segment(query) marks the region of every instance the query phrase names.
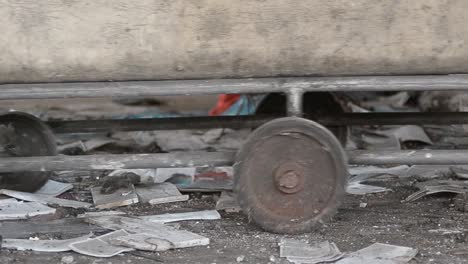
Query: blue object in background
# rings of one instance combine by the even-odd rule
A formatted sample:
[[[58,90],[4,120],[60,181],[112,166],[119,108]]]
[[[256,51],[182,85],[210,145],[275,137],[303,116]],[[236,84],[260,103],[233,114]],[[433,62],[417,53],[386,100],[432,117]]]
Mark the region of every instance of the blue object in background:
[[[222,115],[229,116],[248,115],[250,115],[254,114],[257,108],[260,103],[266,96],[266,94],[259,94],[255,95],[241,95],[240,99],[234,104],[230,107],[224,112],[223,111]]]

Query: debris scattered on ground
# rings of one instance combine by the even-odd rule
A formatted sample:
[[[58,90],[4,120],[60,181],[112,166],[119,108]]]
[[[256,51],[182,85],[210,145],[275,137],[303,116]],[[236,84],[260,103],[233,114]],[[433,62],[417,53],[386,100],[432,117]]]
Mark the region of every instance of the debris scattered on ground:
[[[101,181],[102,184],[99,190],[101,194],[111,194],[115,192],[120,189],[133,189],[135,184],[139,184],[140,182],[140,176],[132,172],[122,172],[124,173],[118,175],[112,176],[107,175],[109,176],[104,177]]]
[[[91,218],[86,219],[87,222],[93,224],[112,230],[125,230],[133,234],[143,234],[151,236],[158,239],[169,241],[173,246],[173,248],[182,248],[207,245],[209,244],[209,238],[184,230],[179,230],[172,226],[161,224],[153,223],[145,220],[134,218],[115,216]]]
[[[69,247],[74,251],[78,253],[90,256],[97,257],[103,257],[105,258],[114,256],[121,253],[135,250],[132,248],[117,246],[111,244],[110,240],[120,237],[129,235],[129,233],[124,230],[118,230],[113,232],[97,237],[93,239],[88,239],[84,241],[75,242],[70,244]]]
[[[193,183],[197,168],[193,167],[189,167],[187,168],[158,168],[157,171],[157,178],[160,179],[164,179],[164,181],[167,181],[177,185],[189,185]]]
[[[88,208],[92,206],[91,204],[83,202],[65,199],[57,198],[52,196],[40,194],[31,193],[15,191],[11,190],[1,189],[0,194],[6,195],[17,199],[26,201],[42,203],[43,204],[48,204],[57,205],[65,207],[76,208]]]
[[[403,91],[390,96],[382,96],[378,97],[373,100],[366,101],[362,102],[363,107],[369,108],[375,111],[383,111],[381,110],[386,109],[389,111],[403,108],[408,101],[410,97],[410,96],[409,92]]]
[[[233,171],[232,167],[217,167],[213,168],[209,167],[201,167],[197,169],[192,182],[184,182],[179,180],[179,182],[175,182],[170,179],[169,181],[177,185],[179,190],[189,192],[217,192],[227,190],[232,190],[233,186]]]
[[[111,143],[115,142],[115,140],[110,138],[104,137],[99,137],[95,138],[92,138],[88,140],[84,141],[80,140],[69,143],[64,144],[57,147],[57,151],[60,153],[68,155],[79,155],[87,153],[91,151],[99,148]]]
[[[392,135],[396,137],[401,143],[410,142],[418,142],[429,145],[432,145],[433,143],[426,133],[422,127],[414,125],[404,125],[406,126],[401,126],[394,128],[393,128],[386,130],[380,131],[380,133],[387,135]]]
[[[362,184],[359,182],[353,181],[349,182],[349,183],[346,188],[346,192],[349,194],[358,195],[363,195],[373,193],[378,193],[382,192],[391,191],[391,189],[386,188],[377,186]]]
[[[450,166],[450,170],[457,178],[461,179],[468,180],[468,168],[464,167],[456,166],[452,166],[451,168]]]
[[[444,91],[425,91],[421,93],[418,99],[418,104],[419,108],[423,111],[434,112],[454,112],[463,111],[463,108],[466,107],[467,96],[466,92]]]
[[[105,232],[106,229],[94,225],[90,225],[81,219],[75,218],[66,218],[49,221],[10,221],[2,222],[0,226],[0,234],[5,238],[28,238],[35,234],[47,234],[47,236],[56,237],[65,237],[69,238],[81,236],[88,234],[92,232],[98,233]]]
[[[282,238],[279,244],[280,248],[280,257],[285,258],[289,261],[297,264],[306,263],[311,264],[329,262],[333,262],[343,257],[343,253],[341,253],[337,246],[332,242],[325,241],[312,244],[308,244],[297,240]]]
[[[18,201],[12,198],[8,199],[0,200],[0,220],[28,219],[28,218],[40,215],[46,215],[55,214],[56,210],[40,203],[36,202],[26,202]]]
[[[349,168],[349,175],[353,175],[353,179],[365,180],[371,178],[373,178],[384,175],[401,176],[406,174],[410,167],[406,165],[399,165],[401,166],[388,167],[366,166],[354,166]]]
[[[194,135],[193,131],[187,130],[178,130],[174,131],[158,131],[158,133],[154,134],[154,139],[159,145],[163,151],[169,151],[167,152],[184,150],[187,151],[200,151],[208,149],[208,144],[203,141],[201,137],[203,135]]]
[[[124,189],[120,189],[110,194],[101,194],[101,187],[97,187],[91,188],[91,192],[93,199],[94,204],[96,208],[101,209],[109,209],[129,205],[134,204],[140,202],[134,188],[132,184],[131,188]]]
[[[138,233],[140,234],[132,234],[127,236],[123,236],[112,239],[110,242],[112,245],[125,247],[132,248],[137,250],[157,252],[169,250],[174,248],[174,245],[170,241],[153,236],[150,234]]]
[[[201,224],[198,220],[220,219],[218,211],[187,211],[212,209],[214,205],[211,195],[195,193],[189,202],[163,205],[133,204],[118,211],[104,211],[100,208],[77,207],[65,208],[59,204],[44,202],[39,203],[8,199],[12,204],[24,206],[38,205],[49,209],[47,214],[37,217],[29,208],[20,218],[33,218],[26,221],[1,221],[0,232],[6,242],[5,248],[22,248],[27,250],[55,252],[64,251],[67,241],[87,237],[91,231],[101,239],[100,235],[124,230],[124,235],[113,237],[105,241],[105,248],[121,248],[141,250],[150,252],[132,252],[116,258],[130,263],[138,253],[144,258],[156,260],[161,256],[166,263],[190,262],[205,263],[229,261],[242,263],[261,262],[283,262],[272,255],[271,241],[276,240],[277,235],[259,232],[253,227],[245,227],[247,219],[240,215],[228,214],[225,220]],[[408,184],[434,178],[458,178],[462,181],[468,179],[468,168],[461,165],[423,165],[409,166],[403,165],[394,167],[360,166],[350,168],[351,179],[348,193],[363,194],[395,190],[384,195],[369,195],[362,197],[348,196],[336,220],[324,225],[322,232],[300,236],[310,239],[320,239],[324,231],[332,240],[345,241],[352,249],[366,241],[388,241],[392,243],[406,243],[415,247],[428,246],[420,257],[422,262],[447,263],[457,263],[458,257],[451,250],[443,251],[444,246],[464,251],[461,244],[454,244],[454,239],[464,238],[467,231],[459,221],[455,224],[445,222],[464,217],[456,205],[459,200],[463,213],[468,211],[467,192],[463,192],[449,201],[429,200],[413,205],[397,205],[391,210],[386,209],[387,203],[400,201],[401,197],[408,194]],[[239,207],[232,189],[233,177],[232,168],[169,168],[83,172],[83,171],[54,172],[53,179],[74,184],[50,181],[34,195],[57,197],[86,202],[92,202],[90,187],[103,186],[109,179],[109,184],[118,187],[125,186],[138,196],[138,202],[157,204],[158,192],[165,193],[163,186],[155,183],[170,182],[178,187],[177,195],[187,200],[186,192],[222,192],[216,203],[216,209],[228,212],[240,212]],[[169,131],[152,131],[112,133],[58,134],[60,152],[72,155],[84,153],[154,153],[164,150],[214,150],[236,149],[250,132],[227,129],[215,129],[177,132]],[[402,144],[421,132],[420,128],[376,126],[357,128],[365,132],[368,148],[413,148],[408,144]],[[468,144],[468,138],[462,126],[447,126],[425,125],[424,129],[429,137],[415,140],[426,147],[437,149],[447,146],[457,148]],[[381,253],[384,258],[377,259],[361,254],[364,249],[344,257],[339,263],[405,263],[408,257],[397,258]],[[409,94],[402,93],[363,105],[382,111],[390,111],[405,104]],[[0,262],[9,263],[7,258],[37,258],[47,259],[50,254],[35,254],[5,250]],[[84,256],[75,257],[58,253],[54,259],[69,264],[81,262]],[[118,188],[108,189],[120,199],[126,199],[129,193]],[[296,263],[316,263],[314,258],[300,259],[296,256]],[[169,250],[177,248],[203,245],[208,246],[190,250]],[[353,138],[348,143],[356,148],[362,148],[361,142]],[[421,224],[429,221],[430,225],[412,225],[402,230],[406,223],[416,221]],[[142,117],[156,113],[149,111],[145,112],[140,109],[135,117]],[[439,212],[411,215],[410,211],[423,212],[434,209]],[[0,219],[7,212],[0,199]],[[443,242],[429,240],[438,235],[445,235]],[[320,247],[321,243],[302,244],[309,248]],[[66,119],[87,118],[80,113]],[[192,222],[168,224],[172,221],[196,220]],[[328,249],[324,243],[324,252],[333,250],[331,241]],[[138,176],[133,183],[127,175],[131,174]],[[399,178],[416,176],[394,184]],[[378,226],[378,231],[364,226]],[[91,244],[87,251],[98,249]],[[164,196],[160,202],[172,201]],[[213,245],[209,245],[210,238],[217,241]],[[384,252],[392,252],[392,248],[385,247]],[[367,217],[359,217],[364,210]],[[96,110],[96,118],[102,115]],[[432,147],[427,139],[434,141]],[[439,222],[436,215],[442,215]],[[116,118],[115,114],[107,118]],[[46,203],[56,208],[47,207]]]
[[[426,178],[426,179],[442,177],[442,176],[446,176],[451,173],[450,172],[450,166],[444,165],[412,165],[408,170],[404,176],[416,176],[419,178]]]
[[[171,183],[166,182],[159,184],[154,184],[150,186],[140,187],[136,188],[136,192],[141,202],[145,203],[154,204],[158,204],[175,202],[186,201],[189,199],[189,195],[182,195],[175,185]]]
[[[140,216],[139,218],[143,220],[155,223],[163,224],[172,222],[192,220],[217,220],[221,219],[221,215],[215,210],[208,210],[204,211],[200,211],[181,213],[166,214],[146,216]]]
[[[363,147],[366,149],[372,150],[377,149],[384,150],[382,149],[389,150],[400,150],[401,146],[400,142],[394,135],[390,134],[389,135],[385,134],[377,133],[375,131],[369,132],[371,131],[364,132],[361,136],[360,140],[364,143]]]
[[[430,180],[432,181],[422,182],[417,184],[417,186],[420,190],[412,194],[406,198],[403,202],[410,202],[415,201],[425,196],[437,193],[453,193],[460,194],[468,192],[468,183],[463,181],[441,180]]]
[[[124,169],[112,171],[107,177],[109,178],[112,177],[120,176],[129,174],[133,174],[138,176],[138,182],[132,182],[135,184],[147,184],[162,183],[169,179],[173,175],[166,172],[174,169],[169,167],[168,169],[162,168],[157,169],[155,168],[150,168],[148,169]],[[188,168],[194,170],[196,168]],[[184,168],[180,168],[183,170]]]
[[[346,191],[348,194],[359,195],[363,195],[373,193],[378,193],[382,192],[391,191],[390,189],[383,187],[376,186],[364,184],[361,184],[370,178],[368,177],[373,175],[369,175],[363,174],[363,176],[358,176],[350,178],[346,187]]]
[[[201,138],[202,141],[208,144],[212,144],[218,141],[222,136],[225,130],[226,129],[221,128],[219,129],[213,129],[209,130],[202,135]]]
[[[234,192],[227,191],[223,191],[220,196],[216,204],[216,210],[220,211],[223,210],[226,212],[231,213],[237,213],[241,211],[241,209],[239,205],[238,206],[237,198]]]
[[[91,234],[83,236],[77,238],[62,240],[41,240],[19,239],[3,239],[2,248],[21,250],[30,250],[38,252],[64,252],[72,250],[69,245],[73,243],[84,241],[88,240],[91,236]]]
[[[35,192],[35,194],[37,194],[51,196],[55,197],[60,195],[69,190],[73,189],[73,185],[72,184],[59,182],[52,180],[48,180],[45,185]]]
[[[392,245],[379,243],[375,243],[370,246],[349,254],[342,259],[335,263],[338,264],[402,264],[408,262],[415,257],[419,250],[412,248]]]
[[[109,216],[126,215],[126,213],[121,211],[98,211],[96,212],[86,212],[82,214],[77,215],[77,218],[87,218],[92,217]]]

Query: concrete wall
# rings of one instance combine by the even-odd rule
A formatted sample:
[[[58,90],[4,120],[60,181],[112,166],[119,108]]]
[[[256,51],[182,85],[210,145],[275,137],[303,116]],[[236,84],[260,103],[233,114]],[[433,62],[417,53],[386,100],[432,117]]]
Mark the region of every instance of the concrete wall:
[[[464,0],[0,0],[0,83],[28,82],[175,79],[269,76],[402,74],[468,73],[468,1]]]

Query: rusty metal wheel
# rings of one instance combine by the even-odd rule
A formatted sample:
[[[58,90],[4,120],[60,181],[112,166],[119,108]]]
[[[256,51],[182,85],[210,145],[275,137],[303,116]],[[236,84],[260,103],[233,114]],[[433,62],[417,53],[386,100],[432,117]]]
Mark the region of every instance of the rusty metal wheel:
[[[341,145],[331,132],[322,126],[312,121],[294,117],[287,117],[274,120],[261,126],[251,134],[238,153],[234,167],[235,173],[235,190],[238,194],[238,201],[243,211],[248,215],[249,219],[268,231],[279,233],[298,233],[310,231],[319,222],[333,215],[337,208],[344,194],[347,180],[347,161]]]
[[[0,113],[0,156],[5,157],[53,156],[57,154],[55,139],[51,130],[39,119],[32,115],[23,112],[11,111],[13,112]],[[45,184],[52,172],[38,172],[26,172],[0,173],[0,188],[10,189],[27,192],[33,192],[37,190]]]

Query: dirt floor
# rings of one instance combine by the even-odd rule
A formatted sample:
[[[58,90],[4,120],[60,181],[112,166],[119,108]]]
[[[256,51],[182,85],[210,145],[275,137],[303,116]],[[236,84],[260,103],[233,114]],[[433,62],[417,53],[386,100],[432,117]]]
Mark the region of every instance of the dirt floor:
[[[377,242],[417,248],[420,253],[409,263],[468,263],[467,238],[465,232],[446,235],[429,230],[452,229],[468,229],[466,214],[459,205],[465,201],[453,196],[429,196],[411,203],[400,202],[415,190],[408,179],[387,181],[383,185],[394,191],[377,194],[369,194],[364,196],[348,195],[342,207],[331,221],[318,227],[315,231],[301,235],[287,236],[268,233],[249,223],[246,217],[240,213],[222,213],[222,220],[202,221],[189,221],[180,223],[181,228],[209,237],[211,241],[210,246],[173,250],[160,253],[149,253],[145,252],[129,253],[107,259],[100,259],[72,253],[39,253],[2,250],[0,256],[0,263],[60,263],[63,257],[72,256],[76,264],[95,263],[236,263],[241,259],[246,263],[289,263],[284,259],[279,259],[279,248],[277,244],[282,237],[288,237],[305,241],[317,241],[328,240],[336,243],[340,250],[347,252],[355,251]],[[170,205],[154,206],[141,205],[129,206],[125,210],[134,215],[144,215],[207,209],[213,209],[215,204],[214,195],[201,195],[193,195],[190,201]],[[365,203],[366,207],[360,207]]]
[[[151,253],[140,251],[129,253],[106,259],[89,257],[75,253],[39,253],[1,249],[0,256],[0,264],[19,263],[61,263],[74,264],[100,263],[104,264],[115,263],[289,263],[284,259],[280,259],[278,243],[283,236],[310,242],[328,240],[335,243],[342,252],[353,252],[377,242],[410,247],[418,249],[420,253],[409,263],[468,263],[468,239],[466,235],[468,228],[468,220],[465,220],[468,199],[460,195],[432,195],[413,202],[401,203],[403,199],[418,190],[413,184],[420,179],[409,177],[371,183],[389,188],[393,191],[376,194],[358,195],[347,195],[342,206],[332,220],[319,226],[312,232],[306,234],[290,236],[280,235],[264,232],[253,224],[241,213],[222,213],[222,220],[189,221],[176,223],[183,229],[208,237],[211,241],[209,246],[172,250],[160,253]],[[218,193],[208,194],[190,193],[190,201],[156,206],[140,204],[121,208],[132,216],[214,209]],[[51,118],[72,114],[77,111],[86,116],[98,117],[123,112],[130,114],[138,113],[148,108],[115,108],[112,103],[112,114],[100,115],[101,109],[91,107],[97,102],[90,102],[89,106],[83,103],[63,104],[58,108],[52,104],[46,103],[40,107],[36,105],[22,105],[14,102],[10,104],[30,113],[33,109],[42,108],[35,113],[42,113]],[[45,233],[24,233],[18,237],[25,238],[32,237],[65,239],[70,238],[51,229]],[[55,219],[75,219],[80,210],[62,210],[56,215]],[[39,225],[48,223],[54,219],[49,218],[36,218],[26,221]],[[459,231],[455,234],[444,234],[442,229]],[[207,101],[211,104],[213,98],[202,99]],[[88,233],[89,229],[83,229],[83,234]],[[6,223],[1,221],[0,229]],[[66,107],[72,109],[68,113]]]

